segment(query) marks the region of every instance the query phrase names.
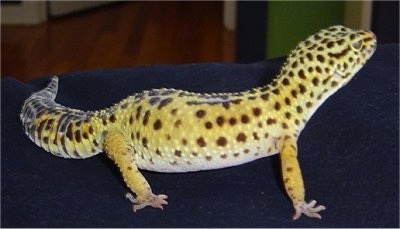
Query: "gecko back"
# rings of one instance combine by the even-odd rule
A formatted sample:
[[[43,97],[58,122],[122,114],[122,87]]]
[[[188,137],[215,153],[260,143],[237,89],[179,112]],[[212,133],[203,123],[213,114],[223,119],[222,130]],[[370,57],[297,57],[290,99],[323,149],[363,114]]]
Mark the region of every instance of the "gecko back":
[[[28,137],[39,146],[51,153],[57,156],[67,158],[86,158],[97,154],[102,151],[98,143],[93,136],[96,130],[95,126],[88,124],[94,112],[86,112],[79,110],[66,107],[59,104],[54,101],[56,97],[58,88],[58,77],[54,76],[48,86],[41,90],[32,94],[24,103],[21,110],[20,117],[25,132]]]

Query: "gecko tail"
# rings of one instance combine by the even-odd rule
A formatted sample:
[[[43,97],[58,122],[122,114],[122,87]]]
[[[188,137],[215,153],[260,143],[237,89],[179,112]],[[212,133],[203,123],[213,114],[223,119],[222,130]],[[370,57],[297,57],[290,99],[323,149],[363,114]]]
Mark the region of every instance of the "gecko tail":
[[[89,123],[90,117],[93,112],[87,112],[66,107],[55,102],[58,89],[58,77],[54,75],[46,87],[39,91],[35,92],[28,98],[24,102],[21,109],[20,118],[25,134],[37,145],[47,151],[57,156],[67,158],[87,158],[101,152],[96,142],[92,142],[94,137],[89,137],[89,132],[94,132],[93,127]]]
[[[37,117],[40,112],[46,109],[53,107],[55,103],[54,101],[56,97],[58,89],[58,77],[54,75],[51,79],[50,83],[43,89],[32,94],[29,98],[25,100],[21,110],[20,116],[20,120],[22,121],[25,131],[29,131],[33,120]]]

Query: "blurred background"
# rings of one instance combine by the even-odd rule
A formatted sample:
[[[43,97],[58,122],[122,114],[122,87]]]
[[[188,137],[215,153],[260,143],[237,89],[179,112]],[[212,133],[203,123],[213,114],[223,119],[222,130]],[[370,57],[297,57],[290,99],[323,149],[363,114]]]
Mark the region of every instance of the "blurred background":
[[[159,1],[21,1],[1,1],[1,77],[9,76],[25,81],[48,75],[85,70],[120,68],[154,64],[179,64],[205,62],[249,63],[286,55],[302,39],[324,27],[335,24],[342,24],[348,27],[370,29],[377,34],[379,43],[399,43],[399,1],[294,1],[259,1],[255,2],[235,1]]]

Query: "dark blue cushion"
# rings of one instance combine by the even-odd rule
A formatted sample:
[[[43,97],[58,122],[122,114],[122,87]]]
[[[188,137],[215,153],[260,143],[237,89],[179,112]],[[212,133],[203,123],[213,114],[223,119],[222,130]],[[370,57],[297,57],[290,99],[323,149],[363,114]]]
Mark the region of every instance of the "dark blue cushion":
[[[143,171],[155,193],[167,193],[169,203],[163,211],[148,207],[134,214],[131,210],[131,204],[124,196],[127,190],[116,167],[104,154],[85,160],[71,160],[55,157],[36,146],[24,134],[18,117],[22,103],[30,94],[46,85],[48,76],[24,84],[13,78],[2,78],[1,85],[1,179],[1,222],[3,227],[399,227],[399,44],[387,45],[379,45],[373,57],[351,82],[326,101],[308,123],[299,138],[299,159],[305,182],[307,200],[314,199],[328,208],[322,214],[322,220],[308,218],[304,216],[294,223],[291,219],[294,210],[284,190],[279,168],[279,156],[274,156],[236,167],[218,170],[178,174],[165,174]],[[135,92],[151,88],[170,87],[199,92],[231,92],[264,85],[277,73],[283,58],[249,64],[207,63],[184,65],[163,65],[67,73],[60,76],[59,92],[56,101],[67,106],[87,110],[104,108]]]

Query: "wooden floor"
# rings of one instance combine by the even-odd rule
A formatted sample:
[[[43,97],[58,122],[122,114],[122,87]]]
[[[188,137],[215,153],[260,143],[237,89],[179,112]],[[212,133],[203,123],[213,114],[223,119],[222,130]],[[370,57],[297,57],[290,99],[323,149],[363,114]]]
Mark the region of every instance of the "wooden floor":
[[[222,24],[222,1],[187,2],[183,1],[167,2],[150,2],[123,2],[60,18],[54,19],[36,26],[1,26],[1,76],[12,76],[22,81],[26,81],[49,74],[59,74],[74,71],[110,68],[128,67],[151,64],[177,64],[214,61],[233,62],[234,58],[234,34],[225,30]]]

